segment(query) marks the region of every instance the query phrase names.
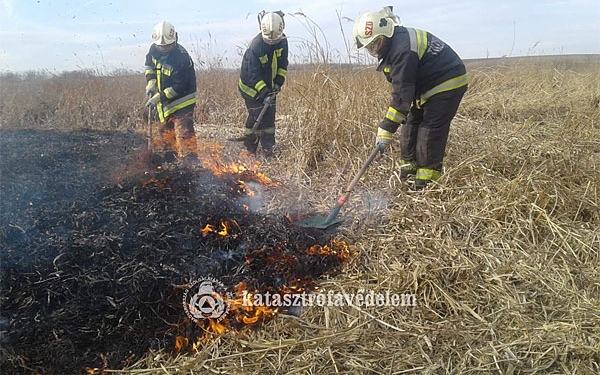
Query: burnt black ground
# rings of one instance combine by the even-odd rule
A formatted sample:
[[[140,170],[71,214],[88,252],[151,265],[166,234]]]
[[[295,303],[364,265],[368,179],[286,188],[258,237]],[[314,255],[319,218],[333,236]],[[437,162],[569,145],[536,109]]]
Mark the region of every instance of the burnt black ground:
[[[175,166],[159,171],[145,164],[145,140],[132,133],[83,131],[65,132],[21,130],[0,132],[0,191],[2,204],[0,214],[0,324],[2,329],[0,365],[3,374],[81,374],[88,367],[102,367],[105,358],[110,368],[121,368],[131,360],[138,360],[150,349],[172,350],[176,334],[186,336],[192,341],[201,333],[186,317],[181,304],[182,290],[174,287],[210,275],[230,288],[243,281],[260,290],[274,290],[297,279],[316,280],[322,275],[336,273],[343,260],[333,255],[309,255],[307,249],[311,244],[329,244],[332,234],[320,230],[293,226],[282,216],[266,216],[245,210],[243,187],[238,180],[253,181],[253,174],[214,176],[210,171],[197,167]],[[202,235],[201,230],[207,223],[218,227],[222,221],[236,222],[225,237],[214,234]]]

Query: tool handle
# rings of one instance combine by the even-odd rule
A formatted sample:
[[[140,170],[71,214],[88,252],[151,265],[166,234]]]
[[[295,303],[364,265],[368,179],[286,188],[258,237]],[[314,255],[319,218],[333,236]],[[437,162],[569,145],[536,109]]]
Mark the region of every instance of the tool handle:
[[[337,202],[337,206],[342,206],[345,202],[352,191],[362,176],[363,176],[367,169],[380,152],[378,146],[375,146],[368,158],[364,163],[359,171],[355,176],[353,180],[350,182],[345,191],[340,197]]]
[[[148,109],[148,142],[147,149],[148,147],[148,152],[151,153],[153,152],[153,148],[152,146],[153,140],[152,121],[152,109],[150,106]]]
[[[253,131],[255,131],[260,123],[261,123],[263,117],[266,112],[266,111],[270,105],[271,104],[264,104],[252,128]]]

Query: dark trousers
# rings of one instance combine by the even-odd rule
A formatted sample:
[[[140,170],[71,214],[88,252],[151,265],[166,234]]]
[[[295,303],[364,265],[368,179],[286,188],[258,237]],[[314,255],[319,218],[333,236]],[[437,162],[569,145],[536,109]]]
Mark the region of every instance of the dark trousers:
[[[451,122],[467,89],[467,86],[437,94],[432,97],[419,109],[413,104],[408,115],[406,123],[401,127],[401,155],[403,160],[416,162],[418,168],[431,169],[441,171]]]
[[[245,123],[246,133],[246,137],[244,143],[248,151],[253,153],[256,152],[259,142],[264,150],[268,152],[272,151],[275,144],[275,121],[276,105],[275,103],[269,106],[263,116],[261,121],[258,125],[255,132],[250,132],[263,108],[263,103],[252,99],[244,98],[246,107],[248,111],[248,116]]]

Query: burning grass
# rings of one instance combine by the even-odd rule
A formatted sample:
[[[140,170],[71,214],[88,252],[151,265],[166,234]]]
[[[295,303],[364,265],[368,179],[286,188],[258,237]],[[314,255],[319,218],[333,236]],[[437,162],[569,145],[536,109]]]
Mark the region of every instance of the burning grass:
[[[198,347],[196,353],[174,356],[169,350],[151,347],[143,358],[137,357],[126,366],[126,373],[209,372],[259,374],[300,372],[315,373],[508,373],[570,373],[593,374],[600,372],[600,237],[598,230],[600,218],[599,186],[600,176],[600,73],[596,60],[567,57],[480,62],[469,67],[471,85],[452,127],[443,178],[424,194],[407,193],[400,184],[397,146],[375,161],[340,214],[346,219],[335,236],[359,253],[334,277],[323,277],[317,285],[320,290],[353,293],[363,290],[416,294],[417,307],[315,306],[305,308],[299,315],[279,314],[257,331],[220,335]],[[302,212],[327,213],[350,178],[358,169],[371,149],[377,123],[388,101],[389,85],[370,67],[344,71],[323,67],[291,73],[278,103],[278,155],[261,165],[261,172],[282,184],[265,201],[265,212],[286,212],[291,207]],[[241,101],[216,102],[197,130],[201,140],[224,140],[230,135],[239,135],[244,113]],[[237,233],[237,228],[224,216],[196,224],[198,240],[220,236],[212,231],[205,238],[198,232],[209,222],[217,232],[223,230],[222,221],[228,222],[227,232]],[[240,114],[237,124],[222,120],[221,110]],[[239,149],[239,144],[223,142],[224,150]],[[235,87],[236,75],[232,73],[230,87]],[[143,132],[143,118],[139,117],[139,129]],[[2,118],[2,124],[19,123]],[[264,253],[258,259],[266,259],[273,254]],[[3,231],[16,229],[3,224]]]
[[[149,349],[169,352],[195,350],[216,336],[229,332],[249,331],[278,314],[280,308],[247,304],[239,300],[241,293],[279,293],[290,288],[310,293],[321,276],[336,273],[351,253],[345,244],[331,240],[331,233],[295,227],[282,215],[265,216],[248,208],[255,195],[245,185],[254,180],[253,189],[268,189],[275,185],[270,179],[246,166],[207,157],[214,148],[206,147],[202,153],[213,168],[186,168],[182,166],[154,169],[148,167],[121,176],[114,182],[108,184],[106,172],[112,167],[126,171],[139,161],[104,160],[106,150],[93,147],[104,144],[109,150],[126,146],[139,149],[141,138],[124,138],[122,133],[84,133],[79,136],[53,132],[4,132],[2,141],[3,193],[12,206],[3,214],[2,257],[2,316],[10,320],[9,327],[3,334],[2,369],[10,373],[78,373],[86,367],[93,373],[106,367],[119,369],[144,356]],[[194,279],[208,276],[223,283],[223,295],[231,291],[229,314],[222,319],[188,319],[183,311],[182,293]],[[58,160],[70,174],[64,174],[56,164],[46,163],[46,173],[61,180],[43,180],[38,164],[43,157]],[[78,149],[95,163],[87,161],[83,170],[77,167],[79,159],[61,155],[62,149]],[[69,186],[78,182],[82,185],[70,195],[58,190],[64,185]],[[36,142],[43,142],[43,154],[36,153]],[[31,168],[28,173],[19,167],[23,162]],[[58,195],[47,200],[41,193]],[[45,181],[41,190],[35,181]]]

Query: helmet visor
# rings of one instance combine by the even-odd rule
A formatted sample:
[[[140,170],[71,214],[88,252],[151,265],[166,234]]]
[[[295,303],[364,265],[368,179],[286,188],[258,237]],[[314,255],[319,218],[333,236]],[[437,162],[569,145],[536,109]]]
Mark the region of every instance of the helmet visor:
[[[376,58],[378,58],[378,54],[380,49],[381,49],[382,44],[383,36],[379,35],[379,36],[375,37],[370,43],[365,46],[366,49],[370,55]]]
[[[375,38],[374,36],[367,37],[363,37],[359,35],[355,36],[355,41],[357,49],[362,49],[364,48],[372,42]]]

